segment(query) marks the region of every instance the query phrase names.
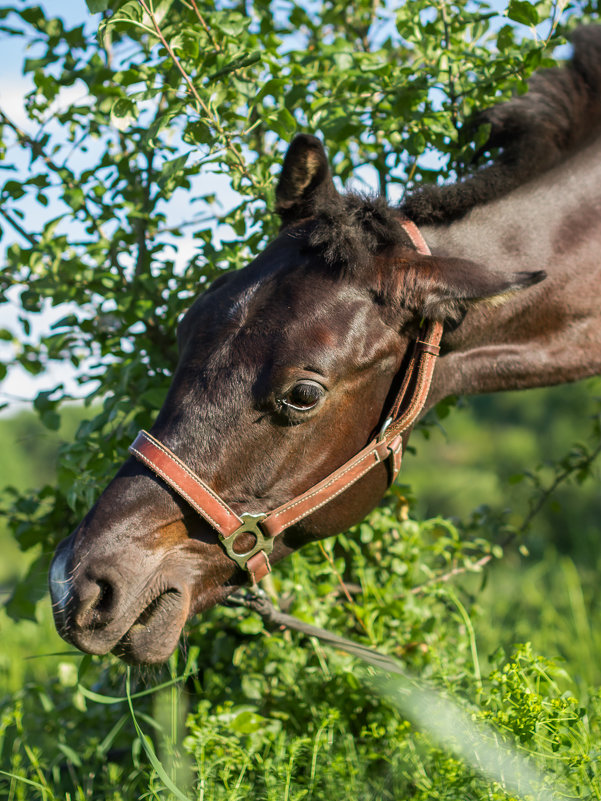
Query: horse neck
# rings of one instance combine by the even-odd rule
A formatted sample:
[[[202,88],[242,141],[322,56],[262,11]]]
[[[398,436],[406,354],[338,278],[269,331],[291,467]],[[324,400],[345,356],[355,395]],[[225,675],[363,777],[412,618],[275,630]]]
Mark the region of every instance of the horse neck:
[[[549,276],[541,284],[512,296],[500,307],[480,305],[470,310],[457,330],[448,334],[443,341],[445,349],[436,369],[428,406],[451,394],[471,394],[537,387],[573,381],[601,373],[601,180],[601,139],[558,167],[501,199],[475,209],[463,219],[443,226],[422,227],[423,235],[435,254],[472,259],[492,270],[513,272],[545,269]]]

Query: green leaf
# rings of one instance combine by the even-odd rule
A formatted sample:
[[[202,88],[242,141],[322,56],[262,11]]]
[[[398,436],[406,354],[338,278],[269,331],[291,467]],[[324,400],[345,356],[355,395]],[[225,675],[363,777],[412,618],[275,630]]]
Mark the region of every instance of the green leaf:
[[[112,124],[119,130],[125,132],[135,122],[136,116],[136,107],[133,102],[126,98],[119,98],[114,103],[111,109],[110,116]]]
[[[291,133],[295,131],[297,126],[296,121],[294,117],[286,107],[280,109],[278,116],[278,121],[282,127],[285,131]]]
[[[534,5],[526,0],[510,0],[506,13],[509,19],[522,24],[530,26],[537,25],[540,21],[537,9]]]
[[[250,17],[244,16],[237,12],[228,11],[219,12],[213,16],[214,26],[227,35],[233,37],[237,37],[241,35],[251,23]]]
[[[140,398],[141,402],[150,409],[159,409],[162,405],[165,399],[167,388],[155,387],[143,393]]]
[[[42,413],[40,417],[42,422],[45,427],[52,431],[58,431],[60,427],[61,421],[61,417],[56,411],[50,410]]]
[[[257,713],[254,707],[240,710],[228,723],[232,730],[239,734],[250,734],[263,728],[266,721],[264,717]]]
[[[514,38],[514,28],[509,25],[504,25],[499,32],[497,36],[497,42],[496,42],[498,50],[503,52],[514,46],[515,41]]]
[[[181,174],[186,164],[189,154],[189,152],[164,163],[161,169],[158,179],[158,183],[163,189],[172,179]]]
[[[111,0],[86,0],[86,4],[89,11],[93,14],[102,13],[109,10],[111,4]]]
[[[57,745],[58,749],[64,754],[71,763],[77,767],[81,767],[82,765],[81,759],[75,750],[66,744],[67,743],[60,742]]]
[[[271,95],[275,99],[279,97],[283,88],[287,85],[288,81],[283,78],[271,78],[263,84],[259,92],[253,100],[252,99],[253,104],[258,104],[267,96]]]
[[[129,0],[117,10],[112,20],[117,21],[129,20],[130,21],[141,21],[144,12],[138,0]]]
[[[153,4],[150,6],[153,10],[155,19],[159,25],[165,20],[172,5],[174,0],[155,0]]]
[[[8,615],[15,621],[26,619],[36,621],[35,613],[37,602],[47,595],[47,581],[46,577],[50,562],[51,552],[40,555],[31,565],[25,577],[21,579],[15,588],[5,608]]]

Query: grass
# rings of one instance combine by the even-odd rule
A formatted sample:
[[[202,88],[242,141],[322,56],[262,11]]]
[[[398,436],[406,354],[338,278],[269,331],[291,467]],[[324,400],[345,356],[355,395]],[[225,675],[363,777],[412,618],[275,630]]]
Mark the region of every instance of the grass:
[[[123,667],[113,660],[87,659],[79,676],[80,657],[52,657],[23,663],[24,688],[5,697],[1,712],[0,741],[3,769],[12,774],[0,786],[7,799],[98,799],[176,798],[171,781],[185,798],[212,801],[253,798],[275,801],[340,797],[432,800],[509,799],[525,786],[524,772],[510,752],[495,750],[494,741],[510,743],[543,782],[540,799],[549,799],[562,782],[570,788],[562,798],[599,799],[599,691],[585,676],[595,677],[598,666],[597,646],[568,648],[569,613],[580,617],[581,632],[594,628],[587,588],[562,558],[550,555],[545,564],[497,565],[489,574],[489,583],[473,604],[473,583],[483,577],[468,577],[449,592],[440,586],[402,615],[391,616],[392,586],[379,586],[380,629],[374,627],[380,648],[392,654],[407,636],[420,639],[401,658],[404,668],[422,676],[460,708],[466,722],[453,731],[460,741],[458,750],[439,724],[442,718],[436,697],[421,699],[421,726],[415,727],[410,709],[397,703],[402,686],[374,684],[373,673],[342,654],[314,646],[288,633],[265,634],[253,617],[240,617],[232,610],[215,610],[193,626],[188,635],[186,663],[181,652],[165,671],[133,672],[131,710]],[[292,558],[278,589],[296,592],[295,611],[361,639],[361,631],[352,623],[354,614],[372,614],[377,607],[363,597],[353,610],[332,596],[306,591],[302,577],[317,566],[336,584],[331,564],[316,547],[306,558]],[[529,587],[522,630],[549,647],[557,643],[559,663],[538,654],[535,646],[512,646],[516,621],[512,616],[522,587]],[[482,737],[495,754],[505,753],[505,781],[482,775]],[[557,604],[545,606],[545,626],[536,625],[535,606],[540,592],[554,592]],[[189,678],[158,691],[155,686],[179,673]],[[8,640],[7,647],[18,657],[23,642]],[[497,734],[482,735],[481,724],[492,725]],[[475,755],[467,768],[463,761],[468,746]],[[379,535],[366,550],[378,553]],[[370,557],[362,567],[364,576],[371,570]]]
[[[543,654],[563,666],[583,694],[587,688],[601,686],[601,633],[597,624],[601,610],[598,588],[600,566],[592,564],[588,569],[578,568],[571,558],[550,550],[542,561],[527,559],[521,567],[517,556],[512,560],[514,564],[497,564],[489,575],[487,583],[478,599],[479,612],[475,622],[478,642],[485,653],[493,652],[498,646],[508,650],[517,642],[530,642],[536,653]]]

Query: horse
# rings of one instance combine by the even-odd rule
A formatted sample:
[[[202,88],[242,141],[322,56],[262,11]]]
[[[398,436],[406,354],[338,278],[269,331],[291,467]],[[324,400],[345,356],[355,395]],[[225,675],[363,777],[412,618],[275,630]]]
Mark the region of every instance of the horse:
[[[93,655],[112,652],[132,664],[163,663],[175,649],[186,620],[223,601],[251,577],[257,581],[272,565],[308,542],[335,535],[361,520],[380,500],[399,467],[400,455],[415,420],[444,397],[536,387],[575,381],[601,372],[601,27],[577,29],[570,63],[533,75],[529,92],[478,114],[477,123],[490,125],[486,163],[455,184],[416,188],[395,208],[382,198],[337,191],[323,144],[311,134],[297,134],[286,152],[276,190],[276,211],[282,221],[278,236],[245,268],[220,275],[190,306],[178,326],[179,361],[167,396],[150,432],[140,432],[127,459],[76,530],[58,546],[51,565],[49,581],[56,626],[64,640]]]

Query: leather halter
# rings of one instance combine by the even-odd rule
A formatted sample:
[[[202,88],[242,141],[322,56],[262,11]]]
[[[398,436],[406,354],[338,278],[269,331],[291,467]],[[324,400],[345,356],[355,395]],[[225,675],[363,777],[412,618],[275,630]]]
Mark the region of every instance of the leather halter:
[[[325,478],[301,494],[273,510],[259,514],[236,514],[225,501],[169,449],[149,433],[141,430],[129,449],[130,453],[149,468],[174,490],[214,528],[228,556],[240,567],[249,573],[254,584],[270,572],[269,554],[273,551],[274,538],[289,527],[308,516],[342,493],[378,464],[388,462],[391,483],[401,467],[403,435],[415,422],[427,399],[443,329],[442,322],[430,322],[422,326],[419,337],[415,342],[404,378],[386,419],[379,432],[362,450]],[[404,219],[401,224],[418,252],[430,256],[430,250],[414,223]],[[255,544],[247,551],[241,554],[234,549],[238,536],[251,533],[255,538]]]

